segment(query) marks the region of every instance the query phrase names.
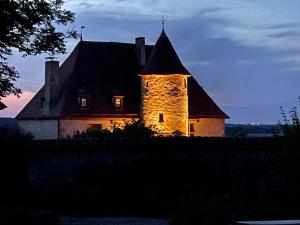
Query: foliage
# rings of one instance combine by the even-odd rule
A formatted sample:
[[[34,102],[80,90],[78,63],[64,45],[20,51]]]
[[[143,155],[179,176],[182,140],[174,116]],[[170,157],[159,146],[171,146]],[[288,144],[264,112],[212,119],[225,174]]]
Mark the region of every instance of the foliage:
[[[178,130],[177,130],[173,132],[172,135],[172,136],[176,137],[180,137],[184,135],[183,132],[182,132]]]
[[[99,139],[107,137],[110,137],[112,134],[109,130],[105,129],[93,128],[89,128],[81,132],[77,130],[77,131],[74,132],[73,137],[73,138],[78,139]]]
[[[154,135],[155,132],[149,127],[145,126],[145,124],[141,121],[143,120],[139,120],[128,123],[130,122],[125,123],[124,129],[118,130],[114,129],[113,134],[121,134],[121,136],[126,137],[149,137],[153,135]]]
[[[288,137],[300,137],[300,121],[297,109],[297,107],[292,107],[289,112],[290,119],[289,120],[283,108],[281,107],[280,106],[281,113],[283,120],[283,124],[281,124],[282,129],[285,136]],[[298,98],[299,106],[300,104],[300,95]]]
[[[288,205],[292,207],[298,205],[300,198],[300,192],[299,194],[300,184],[299,180],[300,172],[300,166],[299,168],[300,160],[300,145],[299,141],[300,135],[300,125],[299,116],[297,111],[297,107],[292,107],[290,111],[286,114],[281,106],[281,112],[283,119],[283,124],[281,124],[284,135],[284,139],[281,154],[280,156],[282,169],[282,174],[285,180],[284,185],[283,191],[285,195],[285,200],[289,203]],[[300,104],[300,96],[298,100]]]
[[[2,97],[6,97],[7,95],[12,94],[18,96],[18,98],[21,93],[21,89],[14,86],[14,82],[19,78],[19,74],[18,73],[14,67],[10,66],[6,63],[2,62],[0,62],[0,102]],[[1,58],[1,54],[0,56]]]
[[[198,225],[205,224],[210,225],[210,224],[214,225],[217,224],[221,225],[232,224],[234,215],[234,212],[236,207],[236,203],[229,198],[229,196],[200,196],[196,194],[192,194],[185,196],[180,200],[181,202],[175,216],[170,223],[172,225],[183,225],[187,224],[192,225]]]
[[[74,14],[70,11],[62,9],[64,2],[63,0],[50,0],[46,1],[42,0],[25,0],[21,1],[17,0],[0,0],[0,6],[1,10],[0,15],[0,61],[0,87],[0,100],[10,94],[18,96],[22,91],[14,85],[14,81],[19,78],[19,74],[14,67],[7,64],[7,56],[12,55],[12,50],[16,49],[25,56],[46,53],[53,55],[57,53],[66,53],[66,48],[64,40],[67,38],[74,38],[78,37],[77,32],[72,30],[65,32],[58,31],[58,26],[65,26],[69,23],[74,21]]]
[[[170,223],[172,225],[199,225],[203,224],[208,225],[212,224],[213,225],[217,224],[220,225],[232,224],[236,221],[255,220],[266,220],[282,218],[280,214],[284,211],[281,207],[271,202],[265,201],[255,201],[251,203],[246,201],[237,195],[230,193],[223,195],[208,195],[196,193],[191,193],[189,194],[184,194],[180,200],[178,206]],[[243,193],[247,195],[247,192]]]
[[[246,125],[240,124],[237,125],[231,128],[230,129],[226,128],[226,132],[225,130],[227,136],[238,137],[246,137],[247,135],[247,129]]]
[[[276,124],[277,125],[259,124],[227,124],[225,127],[225,132],[226,136],[231,137],[238,137],[243,138],[249,136],[249,134],[262,134],[260,135],[266,134],[270,134],[277,135],[277,136],[282,134],[281,127],[280,125]]]
[[[32,139],[32,135],[29,133],[25,133],[20,130],[21,129],[16,129],[12,130],[8,128],[4,127],[0,127],[0,140],[18,140],[16,141],[28,140]]]
[[[145,126],[143,122],[140,120],[136,120],[138,121],[126,122],[124,126],[125,127],[114,126],[114,128],[112,132],[107,129],[93,128],[94,127],[89,128],[84,131],[80,132],[78,130],[74,132],[73,138],[78,139],[100,139],[110,137],[129,137],[127,138],[150,137],[152,136],[156,133],[149,127]]]
[[[18,225],[22,224],[37,225],[58,225],[59,223],[59,216],[55,213],[51,211],[42,210],[38,211],[29,211],[25,209],[9,209],[11,210],[6,210],[2,212],[0,212],[0,216],[1,224],[6,225]]]

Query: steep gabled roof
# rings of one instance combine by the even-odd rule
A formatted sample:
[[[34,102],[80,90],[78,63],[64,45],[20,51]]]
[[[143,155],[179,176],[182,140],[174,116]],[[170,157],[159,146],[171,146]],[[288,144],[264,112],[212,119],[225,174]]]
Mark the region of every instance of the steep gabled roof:
[[[59,70],[59,75],[62,81],[63,85],[61,89],[56,95],[51,104],[49,114],[43,116],[41,109],[41,98],[44,98],[44,85],[29,102],[19,113],[16,117],[18,119],[44,119],[56,117],[60,116],[63,106],[66,94],[66,90],[65,86],[68,81],[72,75],[74,69],[78,54],[79,50],[79,46],[78,44],[60,67]]]
[[[155,45],[148,62],[147,62],[145,66],[140,74],[143,75],[159,74],[162,75],[173,74],[177,74],[190,75],[190,74],[186,68],[184,67],[175,51],[171,43],[164,30],[163,30]]]
[[[50,108],[50,113],[47,115],[41,115],[40,100],[44,95],[44,88],[41,89],[16,117],[18,119],[39,119],[62,116],[85,116],[104,114],[132,114],[139,115],[140,105],[140,78],[137,76],[141,69],[136,53],[136,44],[112,42],[100,42],[80,41],[70,55],[59,69],[59,74],[64,82],[62,89],[56,96]],[[90,96],[89,107],[83,110],[79,108],[78,99],[80,89],[84,91],[86,95]],[[118,110],[114,107],[112,99],[113,95],[124,95],[124,101],[123,110]],[[145,45],[146,59],[149,57],[153,47],[152,45]]]
[[[209,117],[218,118],[223,118],[227,119],[230,117],[224,113],[209,96],[205,91],[197,82],[193,77],[189,77],[191,78],[188,78],[188,96],[189,118],[211,118]]]
[[[120,114],[134,114],[139,115],[140,105],[140,81],[138,75],[141,69],[136,53],[135,44],[111,42],[94,42],[84,41],[80,43],[79,52],[74,70],[72,76],[69,81],[66,99],[62,112],[62,116],[90,115],[109,114],[115,115]],[[81,110],[78,103],[78,90],[83,90],[90,98],[88,109]],[[121,110],[116,109],[112,99],[114,95],[120,95],[124,96],[123,105],[123,109]],[[145,45],[146,57],[149,56],[152,49],[152,46]]]

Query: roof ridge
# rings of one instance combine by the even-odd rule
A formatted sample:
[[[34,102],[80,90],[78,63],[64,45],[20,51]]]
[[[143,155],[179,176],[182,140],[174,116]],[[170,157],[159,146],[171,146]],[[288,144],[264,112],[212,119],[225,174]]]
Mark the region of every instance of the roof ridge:
[[[115,44],[130,45],[137,45],[134,43],[125,42],[111,41],[82,41],[78,43],[97,44],[99,43],[104,44]],[[153,46],[155,45],[147,44],[144,46]]]

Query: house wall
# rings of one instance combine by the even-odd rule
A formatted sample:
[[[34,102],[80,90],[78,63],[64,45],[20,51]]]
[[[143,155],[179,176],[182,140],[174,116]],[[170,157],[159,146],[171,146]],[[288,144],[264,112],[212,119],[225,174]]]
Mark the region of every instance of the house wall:
[[[184,75],[174,75],[145,75],[141,76],[141,83],[142,97],[141,102],[142,106],[141,111],[141,116],[146,126],[154,126],[154,129],[160,133],[165,134],[171,134],[176,131],[182,132],[186,137],[188,134],[188,105],[187,80],[185,84],[185,80],[188,77]],[[163,114],[163,122],[159,122],[159,114]]]
[[[76,118],[71,118],[69,119],[61,119],[60,122],[60,138],[63,138],[72,137],[75,131],[79,131],[81,132],[85,130],[91,126],[93,124],[101,124],[102,128],[103,129],[107,129],[111,131],[116,127],[120,127],[121,128],[125,123],[126,122],[131,122],[134,120],[140,119],[138,118],[85,118],[87,119],[80,118],[74,119]]]
[[[35,139],[57,139],[58,137],[58,120],[52,119],[54,120],[18,120],[18,125],[21,130],[26,133],[30,133],[33,137]]]
[[[217,137],[223,137],[225,134],[224,119],[222,118],[197,118],[193,119],[189,119],[189,135],[192,136],[198,136]],[[194,132],[191,132],[190,128],[191,128],[190,124],[194,124]]]

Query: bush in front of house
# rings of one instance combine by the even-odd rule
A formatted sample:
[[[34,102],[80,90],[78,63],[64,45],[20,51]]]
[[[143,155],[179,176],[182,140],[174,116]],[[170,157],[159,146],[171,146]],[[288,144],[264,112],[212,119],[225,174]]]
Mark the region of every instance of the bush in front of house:
[[[141,120],[137,120],[137,121],[128,122],[127,121],[123,127],[115,127],[112,132],[107,129],[95,128],[92,127],[85,130],[81,132],[77,130],[77,131],[74,132],[73,138],[76,139],[95,139],[112,138],[116,137],[135,138],[151,137],[156,133],[149,127],[145,126],[145,125]]]

